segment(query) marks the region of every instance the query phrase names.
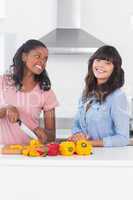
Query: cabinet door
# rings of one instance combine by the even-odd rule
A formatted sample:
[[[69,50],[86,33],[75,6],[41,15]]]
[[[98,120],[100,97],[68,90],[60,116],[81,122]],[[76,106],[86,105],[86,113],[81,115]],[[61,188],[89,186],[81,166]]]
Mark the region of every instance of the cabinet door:
[[[6,8],[5,10],[6,4],[6,0],[0,0],[0,19],[7,17],[6,16],[6,10],[5,12]]]
[[[4,51],[5,53],[4,44],[4,38],[3,34],[0,34],[0,74],[3,74],[4,72]]]
[[[0,74],[2,74],[8,70],[10,65],[12,64],[12,60],[15,52],[16,42],[16,34],[12,33],[0,33]]]

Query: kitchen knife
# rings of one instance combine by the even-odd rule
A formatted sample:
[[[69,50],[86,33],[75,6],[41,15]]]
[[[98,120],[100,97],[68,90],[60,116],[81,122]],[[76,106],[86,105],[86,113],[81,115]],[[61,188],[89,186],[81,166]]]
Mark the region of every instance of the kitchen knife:
[[[38,138],[35,134],[31,129],[26,126],[28,125],[25,125],[19,118],[17,121],[19,125],[21,130],[30,137],[34,139],[38,139]]]

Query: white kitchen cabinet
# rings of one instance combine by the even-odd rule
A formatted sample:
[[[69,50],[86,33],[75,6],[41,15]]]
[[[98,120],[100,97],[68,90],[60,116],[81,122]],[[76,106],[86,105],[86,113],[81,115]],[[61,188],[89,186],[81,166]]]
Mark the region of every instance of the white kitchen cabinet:
[[[55,199],[62,200],[74,199],[78,200],[85,199],[89,199],[93,200],[98,199],[107,200],[118,199],[123,200],[128,199],[130,200],[129,196],[132,197],[133,163],[133,146],[126,146],[128,147],[106,148],[94,148],[93,154],[90,157],[86,156],[81,156],[65,157],[61,156],[53,157],[45,157],[41,158],[37,157],[13,156],[0,156],[0,187],[1,189],[0,196],[2,200],[22,200],[26,199],[39,200],[45,200],[43,199],[51,200]]]
[[[6,0],[0,0],[0,19],[2,19],[6,17]]]
[[[4,39],[2,34],[0,34],[0,73],[1,75],[4,71]]]
[[[70,167],[54,167],[47,166],[39,167],[31,166],[27,167],[21,166],[0,166],[0,189],[1,187],[0,196],[1,200],[63,200],[110,200],[114,199],[125,200],[132,200],[133,197],[132,190],[133,171],[132,168],[122,167],[80,167],[76,166]]]
[[[2,74],[8,70],[10,65],[12,64],[12,59],[15,52],[16,40],[16,35],[12,33],[0,33],[0,74]]]

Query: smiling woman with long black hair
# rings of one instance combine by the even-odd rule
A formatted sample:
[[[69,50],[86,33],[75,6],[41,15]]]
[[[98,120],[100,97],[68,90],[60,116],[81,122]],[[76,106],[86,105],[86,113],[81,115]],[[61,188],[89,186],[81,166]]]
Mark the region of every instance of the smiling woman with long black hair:
[[[44,144],[47,140],[51,141],[55,141],[55,108],[58,104],[56,97],[51,87],[51,83],[46,70],[46,66],[48,57],[48,49],[43,43],[38,40],[28,40],[18,49],[13,59],[13,63],[11,67],[10,73],[4,75],[0,77],[0,144],[23,144],[28,143],[30,138],[24,133],[23,134],[17,122],[18,118],[27,125],[30,129],[34,131],[37,136]],[[42,109],[44,112],[44,128],[39,127],[39,115]]]
[[[88,139],[93,146],[103,146],[107,147],[118,146],[124,146],[128,144],[129,140],[129,119],[127,99],[124,93],[121,88],[124,84],[124,72],[121,67],[122,61],[121,57],[115,47],[109,46],[103,46],[94,53],[89,60],[88,68],[88,72],[85,81],[85,88],[83,92],[82,96],[79,101],[78,111],[74,121],[74,123],[72,131],[73,135],[68,140],[76,141],[80,139]]]

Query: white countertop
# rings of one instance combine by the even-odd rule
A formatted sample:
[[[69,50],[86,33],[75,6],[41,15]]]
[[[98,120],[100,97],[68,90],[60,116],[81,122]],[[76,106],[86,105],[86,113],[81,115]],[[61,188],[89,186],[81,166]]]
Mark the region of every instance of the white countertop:
[[[91,167],[104,166],[119,166],[127,166],[132,167],[133,165],[133,146],[125,146],[127,147],[123,147],[103,148],[94,148],[93,150],[93,154],[89,156],[79,156],[75,155],[70,157],[59,156],[53,157],[49,156],[43,157],[29,157],[21,155],[0,155],[0,165],[4,165],[31,166],[57,166],[87,166]]]

